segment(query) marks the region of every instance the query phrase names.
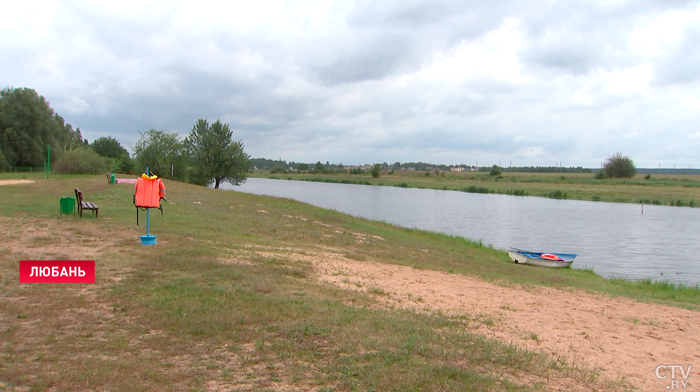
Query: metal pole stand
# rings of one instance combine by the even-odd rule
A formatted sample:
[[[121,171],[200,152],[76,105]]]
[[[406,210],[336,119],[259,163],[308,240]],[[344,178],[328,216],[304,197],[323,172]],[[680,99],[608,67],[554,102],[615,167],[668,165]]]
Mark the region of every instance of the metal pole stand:
[[[150,235],[149,226],[149,214],[150,208],[146,208],[147,216],[147,234],[145,235],[140,236],[142,246],[143,245],[156,245],[156,237],[158,237],[154,235]]]

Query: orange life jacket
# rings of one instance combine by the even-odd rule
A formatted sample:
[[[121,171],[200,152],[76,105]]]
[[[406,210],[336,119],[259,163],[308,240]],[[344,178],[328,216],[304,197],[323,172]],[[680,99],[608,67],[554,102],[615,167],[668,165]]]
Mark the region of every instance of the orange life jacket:
[[[165,197],[165,187],[161,179],[160,179],[155,176],[149,177],[143,176],[138,178],[135,187],[136,205],[137,207],[160,208],[160,199]]]

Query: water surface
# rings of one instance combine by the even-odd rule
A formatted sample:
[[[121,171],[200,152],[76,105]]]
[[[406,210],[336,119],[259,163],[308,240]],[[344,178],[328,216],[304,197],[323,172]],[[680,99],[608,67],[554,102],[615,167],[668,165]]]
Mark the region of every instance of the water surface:
[[[354,216],[383,221],[406,227],[436,231],[466,237],[504,250],[511,246],[530,250],[580,254],[573,268],[591,267],[601,276],[631,279],[658,278],[693,284],[700,284],[700,262],[694,258],[700,254],[700,242],[696,239],[700,225],[700,209],[694,208],[645,205],[642,213],[641,205],[540,198],[421,189],[249,178],[242,186],[221,185],[224,189],[289,198],[325,208],[334,209]]]

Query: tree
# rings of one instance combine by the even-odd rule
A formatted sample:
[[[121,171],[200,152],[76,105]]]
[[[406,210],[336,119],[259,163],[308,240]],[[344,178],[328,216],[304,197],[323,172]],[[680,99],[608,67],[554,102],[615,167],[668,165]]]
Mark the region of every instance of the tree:
[[[381,174],[382,167],[381,164],[374,164],[370,170],[370,173],[373,178],[379,178]]]
[[[297,167],[299,172],[304,172],[309,170],[309,168],[308,164],[304,163],[299,163]]]
[[[121,156],[117,164],[116,172],[118,173],[129,174],[133,174],[135,170],[135,161],[127,155]]]
[[[315,163],[315,168],[316,172],[324,172],[325,170],[325,166],[319,161],[317,161],[316,165]]]
[[[54,118],[60,128],[57,143],[57,147],[61,148],[63,152],[64,151],[72,150],[72,149],[84,147],[84,141],[81,134],[79,126],[75,131],[71,124],[66,124],[64,119],[59,115],[55,113]]]
[[[62,153],[60,147],[63,134],[73,127],[63,124],[63,119],[56,115],[44,97],[37,94],[35,90],[27,88],[7,88],[0,91],[0,147],[7,163],[12,166],[42,166],[47,156],[48,145],[54,145],[50,160],[55,161]]]
[[[176,133],[168,133],[158,130],[151,130],[142,134],[141,137],[134,147],[134,153],[136,164],[136,173],[140,172],[148,167],[152,172],[162,177],[167,176],[171,171],[171,164],[173,168],[173,178],[180,180],[188,180],[188,155],[185,146]]]
[[[493,176],[499,176],[503,173],[498,165],[493,165],[492,170],[491,168],[490,175]]]
[[[612,178],[629,178],[633,177],[636,173],[636,168],[631,158],[628,157],[619,152],[609,156],[604,165],[604,169],[607,177]]]
[[[186,143],[193,165],[193,172],[196,183],[210,185],[213,181],[217,190],[222,180],[238,186],[245,181],[248,169],[249,155],[244,152],[242,140],[236,141],[232,139],[233,133],[229,128],[228,124],[223,124],[218,120],[211,125],[204,119],[199,119],[186,139]]]
[[[6,160],[2,152],[2,149],[0,149],[0,172],[6,172],[8,169],[9,165]]]
[[[113,158],[120,158],[125,155],[128,156],[128,151],[124,148],[121,145],[117,140],[109,136],[105,137],[101,137],[97,139],[92,142],[91,146],[95,152],[102,156]]]

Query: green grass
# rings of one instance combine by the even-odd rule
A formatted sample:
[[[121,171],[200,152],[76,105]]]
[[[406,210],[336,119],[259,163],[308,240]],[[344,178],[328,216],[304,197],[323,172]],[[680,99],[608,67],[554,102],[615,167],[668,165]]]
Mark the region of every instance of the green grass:
[[[215,388],[269,390],[498,390],[515,391],[546,390],[548,380],[561,380],[578,385],[592,384],[603,390],[623,390],[625,385],[599,380],[596,371],[570,367],[565,359],[548,357],[470,333],[470,325],[495,326],[499,321],[487,315],[451,316],[435,312],[390,309],[380,305],[387,292],[371,285],[364,293],[317,282],[310,262],[285,254],[311,255],[323,249],[334,249],[348,259],[373,261],[474,276],[503,285],[545,286],[575,288],[696,309],[700,306],[700,290],[647,281],[638,283],[603,279],[590,270],[552,270],[515,266],[503,252],[463,238],[370,221],[288,200],[205,188],[166,181],[167,202],[164,216],[151,215],[151,234],[157,235],[158,246],[140,246],[137,236],[146,232],[143,225],[136,227],[131,185],[107,185],[104,176],[24,176],[36,184],[0,187],[1,242],[10,250],[0,255],[0,388],[35,390],[203,390]],[[24,258],[95,259],[98,273],[96,285],[18,285],[16,264]],[[100,219],[88,214],[83,219],[58,214],[58,197],[71,195],[75,187],[82,189],[85,199],[100,205]]]

